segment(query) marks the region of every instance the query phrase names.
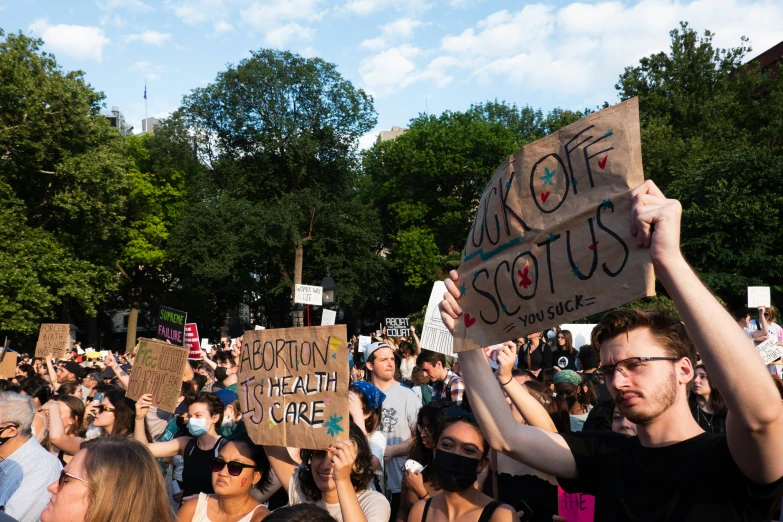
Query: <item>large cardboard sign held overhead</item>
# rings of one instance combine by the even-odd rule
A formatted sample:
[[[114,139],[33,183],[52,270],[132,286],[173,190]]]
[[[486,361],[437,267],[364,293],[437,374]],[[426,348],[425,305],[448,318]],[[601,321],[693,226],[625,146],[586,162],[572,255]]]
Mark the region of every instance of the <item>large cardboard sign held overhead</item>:
[[[187,320],[187,312],[177,310],[170,308],[161,306],[159,311],[157,323],[157,335],[164,340],[168,340],[173,344],[181,346],[185,345],[185,327]]]
[[[488,346],[563,323],[569,322],[654,293],[654,279],[649,250],[635,247],[635,238],[630,235],[630,190],[643,182],[639,121],[638,100],[634,98],[610,108],[594,113],[563,129],[516,151],[496,171],[482,195],[462,256],[459,274],[461,316],[454,333],[454,351],[458,352]]]
[[[239,394],[245,426],[254,443],[312,449],[325,449],[338,440],[348,438],[349,417],[348,406],[348,393],[349,377],[347,331],[345,325],[246,331],[239,361]]]
[[[153,396],[153,405],[172,414],[176,408],[188,359],[189,349],[184,347],[166,343],[158,340],[141,339],[139,345],[131,372],[126,396],[131,399],[137,400],[143,395],[150,392]]]
[[[70,346],[71,340],[69,324],[56,324],[46,323],[41,325],[39,332],[39,337],[36,346],[35,357],[53,357],[57,359],[61,358]]]

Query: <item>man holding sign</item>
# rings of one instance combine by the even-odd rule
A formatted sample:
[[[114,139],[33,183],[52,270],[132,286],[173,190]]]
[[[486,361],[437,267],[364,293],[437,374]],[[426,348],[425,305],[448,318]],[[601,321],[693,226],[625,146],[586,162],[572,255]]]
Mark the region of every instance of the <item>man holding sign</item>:
[[[775,386],[747,336],[695,274],[680,252],[680,222],[682,210],[679,201],[667,199],[650,180],[631,191],[631,232],[635,237],[634,249],[649,248],[655,273],[673,300],[687,328],[658,311],[624,310],[607,314],[593,332],[593,345],[600,355],[601,367],[596,373],[604,379],[622,414],[637,424],[638,438],[611,433],[554,434],[516,423],[509,415],[500,415],[506,402],[480,349],[459,354],[471,405],[492,447],[536,469],[555,475],[565,491],[596,495],[595,516],[596,521],[634,520],[685,521],[723,520],[768,520],[783,491],[783,404]],[[687,401],[687,387],[693,376],[696,348],[723,394],[729,410],[725,437],[703,433],[691,416]],[[449,290],[441,304],[443,321],[452,329],[462,319],[460,276],[455,271],[446,283]]]

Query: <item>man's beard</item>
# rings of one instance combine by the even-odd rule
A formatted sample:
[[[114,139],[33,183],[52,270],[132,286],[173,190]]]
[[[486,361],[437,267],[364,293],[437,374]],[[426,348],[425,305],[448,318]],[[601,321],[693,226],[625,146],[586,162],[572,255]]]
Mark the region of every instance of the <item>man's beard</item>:
[[[642,400],[636,403],[636,407],[632,410],[625,408],[622,404],[618,403],[618,407],[625,417],[632,422],[638,425],[644,425],[648,424],[659,416],[675,403],[677,391],[677,383],[675,374],[672,372],[664,384],[651,396],[639,396]],[[643,410],[638,407],[643,405]],[[619,399],[619,394],[615,399]]]

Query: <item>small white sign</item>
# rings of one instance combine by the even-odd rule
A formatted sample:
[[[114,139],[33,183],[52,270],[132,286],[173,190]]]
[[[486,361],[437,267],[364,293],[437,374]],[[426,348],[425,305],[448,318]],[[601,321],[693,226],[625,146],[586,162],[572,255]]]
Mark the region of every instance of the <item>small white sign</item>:
[[[748,308],[756,308],[760,306],[771,307],[771,302],[770,287],[747,287],[748,299]]]
[[[265,328],[264,326],[256,325],[255,324],[254,330],[264,330]]]
[[[335,324],[336,315],[336,311],[325,309],[323,309],[321,324],[321,326],[327,326]]]
[[[207,338],[202,338],[200,347],[203,349],[209,349],[210,347],[209,339]]]
[[[318,286],[300,285],[295,285],[295,290],[294,303],[322,306],[323,288]]]
[[[767,365],[783,357],[783,347],[779,345],[777,339],[769,339],[754,347],[759,351],[759,353],[763,361]]]
[[[372,342],[372,340],[370,336],[359,336],[358,349],[359,353],[364,353],[370,345]]]

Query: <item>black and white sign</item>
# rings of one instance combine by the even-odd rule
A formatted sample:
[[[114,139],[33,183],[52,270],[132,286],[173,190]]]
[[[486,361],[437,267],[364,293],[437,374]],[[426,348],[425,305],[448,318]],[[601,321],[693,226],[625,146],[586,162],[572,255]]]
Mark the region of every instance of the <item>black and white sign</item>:
[[[322,300],[323,296],[323,288],[318,286],[300,285],[295,285],[295,293],[294,302],[297,303],[311,305],[322,306],[323,302]]]
[[[386,331],[386,335],[392,337],[411,337],[410,325],[409,318],[386,318],[385,321]]]

